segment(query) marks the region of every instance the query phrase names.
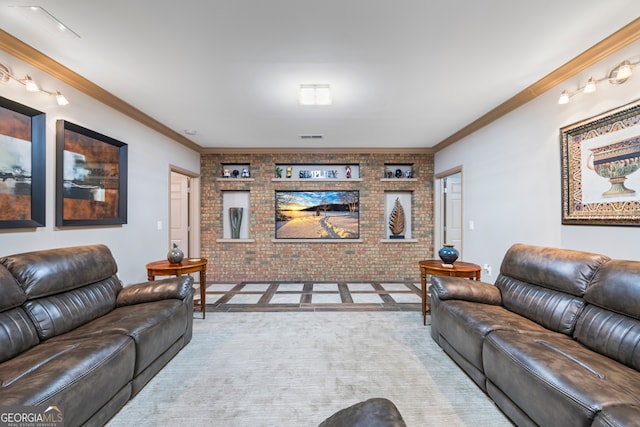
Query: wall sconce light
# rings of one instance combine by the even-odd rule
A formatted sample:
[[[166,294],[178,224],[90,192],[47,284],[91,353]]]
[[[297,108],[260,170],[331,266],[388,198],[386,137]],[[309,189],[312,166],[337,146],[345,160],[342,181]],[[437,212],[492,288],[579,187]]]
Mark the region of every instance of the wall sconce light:
[[[332,102],[330,89],[330,85],[326,84],[301,84],[299,91],[299,101],[300,105],[331,105]]]
[[[68,105],[69,101],[64,97],[61,92],[57,91],[53,92],[48,91],[41,88],[35,83],[29,75],[27,75],[22,79],[17,77],[10,72],[9,68],[5,65],[0,63],[0,82],[5,83],[9,82],[9,80],[13,80],[23,85],[27,91],[32,92],[39,92],[56,98],[56,102],[61,106]]]
[[[574,91],[563,90],[558,100],[558,104],[566,104],[571,100],[569,99],[579,93],[591,93],[595,92],[599,83],[607,81],[611,84],[623,84],[630,78],[633,73],[633,67],[640,64],[640,60],[635,62],[630,62],[629,60],[625,60],[612,69],[609,73],[608,76],[601,79],[595,79],[591,76],[584,86],[580,87]]]

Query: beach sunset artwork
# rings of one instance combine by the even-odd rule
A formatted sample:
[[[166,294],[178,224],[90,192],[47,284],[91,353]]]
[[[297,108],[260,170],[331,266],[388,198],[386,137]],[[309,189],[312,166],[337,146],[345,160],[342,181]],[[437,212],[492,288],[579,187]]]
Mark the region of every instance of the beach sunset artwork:
[[[275,191],[276,239],[359,239],[359,191]]]

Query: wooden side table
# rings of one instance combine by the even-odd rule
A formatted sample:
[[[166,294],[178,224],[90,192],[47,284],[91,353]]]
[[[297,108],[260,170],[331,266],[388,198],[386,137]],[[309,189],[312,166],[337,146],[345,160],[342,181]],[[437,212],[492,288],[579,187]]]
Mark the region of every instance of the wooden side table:
[[[200,286],[200,306],[203,320],[205,318],[206,304],[206,270],[208,260],[204,258],[186,258],[180,263],[173,264],[166,260],[156,261],[146,264],[147,272],[149,281],[155,280],[155,276],[180,276],[184,274],[199,272]]]
[[[426,325],[426,315],[427,307],[426,300],[427,296],[426,275],[436,275],[457,277],[473,279],[479,281],[481,278],[481,266],[471,263],[456,261],[452,267],[444,267],[441,260],[431,259],[429,260],[424,260],[419,262],[419,266],[421,271],[421,286],[422,306],[423,324]]]

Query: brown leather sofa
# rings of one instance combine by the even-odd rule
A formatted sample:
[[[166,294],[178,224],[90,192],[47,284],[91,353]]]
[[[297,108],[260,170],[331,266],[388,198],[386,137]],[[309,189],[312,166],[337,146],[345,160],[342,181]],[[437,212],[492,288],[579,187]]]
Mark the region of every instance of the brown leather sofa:
[[[57,406],[62,412],[65,426],[102,425],[145,385],[192,337],[193,315],[193,279],[188,276],[142,283],[124,287],[116,275],[117,265],[110,251],[104,244],[24,253],[0,258],[0,406]]]
[[[450,277],[432,276],[431,336],[442,348],[494,401],[516,425],[566,426],[640,426],[640,262],[616,260],[592,253],[517,244],[509,249],[504,258],[495,285]]]

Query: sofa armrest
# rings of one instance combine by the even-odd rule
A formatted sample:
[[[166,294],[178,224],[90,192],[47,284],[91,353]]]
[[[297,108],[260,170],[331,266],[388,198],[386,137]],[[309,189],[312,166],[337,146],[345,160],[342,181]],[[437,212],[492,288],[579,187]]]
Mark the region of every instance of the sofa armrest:
[[[193,278],[189,276],[180,276],[171,278],[140,283],[128,286],[122,289],[118,295],[116,303],[118,307],[123,306],[169,299],[179,299],[183,300],[192,294],[193,282]]]
[[[461,278],[445,276],[434,276],[431,277],[431,285],[430,289],[432,293],[436,293],[440,300],[449,300],[454,299],[493,305],[501,305],[502,300],[500,290],[495,286],[488,283]]]

